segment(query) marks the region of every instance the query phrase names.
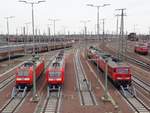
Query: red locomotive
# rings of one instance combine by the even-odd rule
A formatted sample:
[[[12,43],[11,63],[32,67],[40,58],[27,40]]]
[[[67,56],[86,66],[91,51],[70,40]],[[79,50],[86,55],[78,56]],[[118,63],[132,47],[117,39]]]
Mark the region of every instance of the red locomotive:
[[[135,45],[134,50],[137,54],[138,53],[146,55],[148,54],[148,48],[147,44],[143,43],[139,43]]]
[[[33,62],[31,61],[26,61],[26,62],[16,69],[16,88],[21,89],[27,87],[27,88],[31,88],[33,84]],[[44,69],[44,64],[45,66],[44,60],[40,59],[42,60],[36,60],[35,63],[35,71],[36,79],[39,78]]]
[[[117,85],[131,85],[131,75],[130,66],[129,66],[126,64],[122,62],[116,58],[112,57],[110,54],[102,52],[102,50],[99,50],[97,53],[96,49],[91,48],[90,50],[89,48],[89,51],[93,50],[91,51],[95,50],[95,54],[94,52],[93,55],[90,57],[93,59],[94,63],[98,64],[99,68],[104,72],[105,72],[106,67],[106,63],[107,61],[108,73],[108,77]]]
[[[65,62],[64,53],[62,50],[53,61],[50,65],[46,71],[46,77],[49,89],[50,90],[55,90],[62,87],[62,86],[64,82],[65,68]]]

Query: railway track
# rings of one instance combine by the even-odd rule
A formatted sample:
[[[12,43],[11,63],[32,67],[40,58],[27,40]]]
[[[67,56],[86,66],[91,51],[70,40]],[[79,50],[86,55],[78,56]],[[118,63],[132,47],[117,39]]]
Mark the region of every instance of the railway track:
[[[143,89],[150,94],[150,84],[148,83],[144,83],[146,82],[140,79],[134,75],[132,78],[133,82],[139,86]]]
[[[150,110],[140,98],[134,94],[130,88],[126,88],[122,86],[121,85],[121,90],[118,91],[121,93],[121,94],[127,101],[132,107],[134,111],[134,113],[150,113]]]
[[[150,64],[148,63],[143,62],[128,56],[124,56],[128,58],[126,59],[130,62],[138,65],[144,69],[148,70],[149,72],[150,68]]]
[[[81,105],[85,106],[92,105],[90,106],[94,105],[97,105],[97,102],[95,97],[91,89],[91,87],[90,83],[89,83],[87,78],[80,60],[80,55],[78,50],[77,50],[74,61],[75,63],[76,80],[77,84],[77,90],[79,94],[80,102]]]
[[[9,76],[3,80],[1,81],[0,82],[0,92],[4,90],[4,88],[8,86],[8,85],[14,81],[15,77],[15,75],[10,75],[12,76]]]
[[[143,62],[145,61],[138,60],[128,55],[124,54],[121,55],[124,56],[128,62],[133,63],[131,64],[135,64],[141,67],[141,68],[147,70],[145,71],[149,71],[150,69],[150,64],[147,62]],[[116,56],[117,52],[115,50],[108,47],[107,46],[104,50],[107,51],[112,54],[116,57],[118,56]],[[106,49],[107,49],[108,50],[106,50]]]
[[[62,91],[60,90],[57,91],[52,91],[50,92],[48,97],[46,99],[43,106],[40,111],[40,112],[37,113],[59,113],[61,100],[62,96]]]
[[[17,109],[17,107],[18,109],[20,104],[21,106],[21,104],[27,95],[27,93],[23,92],[18,92],[15,97],[13,97],[1,108],[0,113],[14,113]]]

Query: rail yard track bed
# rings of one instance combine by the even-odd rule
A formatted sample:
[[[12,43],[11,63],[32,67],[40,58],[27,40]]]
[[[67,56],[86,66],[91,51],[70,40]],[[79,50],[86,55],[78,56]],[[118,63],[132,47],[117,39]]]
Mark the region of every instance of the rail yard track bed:
[[[132,113],[130,108],[128,109],[127,109],[123,106],[128,106],[125,102],[121,102],[124,100],[120,99],[121,107],[121,108],[116,110],[111,103],[106,103],[101,100],[101,98],[103,95],[103,90],[102,86],[100,86],[97,82],[95,77],[94,76],[92,71],[90,71],[90,70],[86,63],[85,59],[81,56],[81,61],[85,70],[87,77],[91,82],[92,91],[93,91],[97,101],[98,105],[82,106],[80,104],[80,99],[79,99],[75,78],[76,80],[75,69],[74,71],[75,65],[72,63],[76,63],[73,60],[74,53],[67,57],[66,64],[66,69],[67,69],[65,77],[65,81],[62,95],[63,95],[62,99],[63,97],[62,105],[60,111],[63,113],[84,113],[82,112],[89,113],[93,113],[91,112],[97,113],[102,112],[100,113],[111,112],[125,112]],[[118,98],[118,95],[116,95],[116,98]],[[119,110],[122,109],[121,111]],[[119,102],[119,99],[118,100]]]
[[[104,108],[113,112],[129,113],[133,113],[132,109],[130,107],[126,102],[124,98],[122,98],[122,97],[117,90],[112,84],[113,83],[108,82],[108,84],[109,92],[115,102],[118,106],[118,109],[114,109],[114,106],[110,103],[105,103],[101,100],[100,99],[104,94],[104,88],[103,90],[104,84],[103,86],[99,84],[99,81],[98,83],[95,76],[94,78],[94,72],[96,77],[97,76],[99,78],[96,78],[100,80],[103,85],[104,83],[104,77],[103,77],[101,72],[99,71],[97,71],[97,69],[95,65],[95,64],[92,63],[92,61],[89,61],[84,58],[82,54],[81,58],[83,62],[84,66],[89,74],[87,74],[93,85],[93,87],[92,85],[94,91],[96,95],[99,99],[100,100],[99,103],[101,108],[103,104],[103,106]],[[107,107],[105,106],[106,104],[107,106]]]
[[[135,75],[139,78],[140,76],[140,80],[141,79],[150,84],[150,73],[147,71],[145,71],[141,69],[138,67],[134,66],[130,64],[130,65],[132,69],[132,73]]]
[[[0,110],[2,107],[5,103],[5,102],[9,100],[11,96],[11,92],[13,87],[15,84],[13,81],[10,85],[10,87],[6,88],[1,92],[0,93]]]
[[[115,109],[113,104],[111,103],[102,101],[101,97],[104,95],[104,91],[103,86],[97,81],[99,80],[103,85],[104,83],[104,77],[103,77],[101,72],[96,70],[96,66],[84,57],[84,55],[79,52],[77,56],[73,53],[77,52],[75,50],[67,53],[66,58],[65,79],[64,85],[60,92],[58,97],[58,92],[51,92],[50,97],[48,98],[46,97],[47,93],[47,86],[45,78],[45,71],[39,80],[36,82],[38,82],[37,86],[38,92],[37,91],[40,101],[37,103],[31,102],[32,95],[31,91],[29,95],[28,94],[20,106],[16,109],[18,111],[15,113],[69,113],[100,113],[104,113],[108,112],[117,113],[133,113],[133,110],[132,110],[130,105],[126,103],[126,100],[121,96],[116,88],[109,82],[108,84],[109,92],[115,102],[118,106],[118,107],[119,108]],[[12,87],[16,83],[12,82],[10,87],[4,89],[3,92],[0,92],[0,110],[4,104],[10,99]],[[82,91],[83,98],[79,96],[79,91]],[[77,71],[79,74],[80,80],[78,77],[78,82],[76,82],[77,76]],[[76,61],[75,56],[78,57],[78,61]],[[86,75],[86,79],[81,75]],[[48,61],[49,58],[47,56],[46,60]],[[79,80],[81,82],[78,84]],[[80,85],[80,90],[78,89],[79,87]],[[91,91],[91,93],[88,92]]]
[[[148,56],[149,55],[141,55],[137,53],[134,52],[134,45],[137,45],[135,44],[137,43],[128,41],[128,50],[127,54],[134,58],[139,60],[149,65],[150,65],[150,60]],[[113,48],[111,49],[116,51],[118,46],[118,44],[114,43],[110,43],[108,47]]]

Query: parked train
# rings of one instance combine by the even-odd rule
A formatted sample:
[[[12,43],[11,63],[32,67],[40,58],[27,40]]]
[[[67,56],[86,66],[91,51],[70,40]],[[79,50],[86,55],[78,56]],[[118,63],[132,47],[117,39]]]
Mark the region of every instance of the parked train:
[[[0,61],[5,60],[7,60],[9,58],[9,54],[10,52],[10,56],[11,58],[15,58],[21,56],[22,56],[26,53],[28,54],[32,54],[33,52],[33,47],[35,48],[35,52],[37,53],[46,52],[49,50],[54,50],[66,48],[72,47],[73,42],[72,44],[72,42],[67,42],[65,43],[58,43],[54,45],[53,43],[35,43],[34,46],[31,42],[31,44],[22,44],[16,45],[4,46],[0,46]]]
[[[46,78],[49,90],[56,90],[60,88],[61,88],[64,83],[65,69],[65,60],[64,51],[60,51],[60,52],[52,62],[49,66],[46,71]]]
[[[127,40],[134,41],[138,41],[139,40],[136,34],[137,33],[130,33],[127,38]]]
[[[134,48],[135,53],[144,54],[142,55],[147,55],[149,50],[148,45],[145,43],[137,43]]]
[[[33,70],[34,66],[33,68],[34,65],[32,61],[25,61],[23,64],[16,69],[16,88],[19,89],[24,89],[25,87],[30,88],[33,86],[33,72],[34,74]],[[40,58],[41,59],[36,59],[34,63],[35,63],[35,71],[36,79],[38,79],[43,71],[44,69],[45,64],[44,59]]]
[[[130,66],[129,66],[118,59],[109,54],[104,52],[101,50],[94,47],[90,47],[88,50],[88,56],[91,60],[92,58],[94,62],[94,64],[95,62],[104,73],[106,68],[106,64],[107,62],[108,73],[108,77],[112,80],[114,84],[118,86],[123,85],[123,86],[127,85],[131,85],[131,71]]]

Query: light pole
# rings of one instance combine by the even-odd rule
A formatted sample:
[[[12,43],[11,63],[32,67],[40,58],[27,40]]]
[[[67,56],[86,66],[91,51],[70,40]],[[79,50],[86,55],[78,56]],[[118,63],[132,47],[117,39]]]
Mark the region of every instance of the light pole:
[[[33,46],[34,44],[33,51],[33,65],[34,63],[33,70],[33,96],[32,101],[39,101],[37,100],[38,98],[37,99],[36,85],[36,76],[35,67],[36,69],[35,60],[35,45],[34,32],[34,5],[37,4],[41,3],[42,2],[46,2],[44,1],[36,1],[38,2],[30,1],[24,1],[20,0],[19,2],[23,2],[27,4],[30,4],[32,9],[32,31],[33,35],[32,33],[33,37]]]
[[[26,22],[28,23],[24,23],[26,28],[25,32],[26,31],[25,33],[27,37],[26,38],[27,43],[28,41],[28,27],[30,23],[31,25],[31,22]]]
[[[86,37],[87,33],[87,26],[86,26],[89,21],[90,23],[90,20],[81,20],[83,21],[79,21],[84,24],[84,35],[85,45],[86,46],[84,47],[87,48],[87,41]],[[85,53],[86,53],[85,55],[87,56],[87,54],[86,49],[85,49]]]
[[[53,27],[54,31],[54,35],[55,37],[55,32],[56,26],[55,28],[56,21],[59,21],[59,19],[48,19],[48,20],[53,22],[53,25],[54,29]]]
[[[53,42],[54,40],[53,46],[55,49],[55,32],[56,26],[55,28],[56,21],[59,21],[59,19],[48,19],[48,20],[53,22],[53,25],[54,29],[53,27],[54,33]]]
[[[101,20],[103,24],[103,38],[102,39],[103,43],[101,44],[104,44],[104,40],[105,36],[104,37],[105,33],[105,19],[101,19]]]
[[[9,39],[10,41],[9,34],[9,19],[11,19],[15,17],[13,16],[7,16],[9,17],[5,17],[7,24],[7,39],[8,43],[7,43],[9,47],[8,50],[9,48],[8,52],[9,60],[9,66],[10,64],[10,44]]]
[[[51,42],[51,37],[50,39],[51,34],[51,30],[50,25],[52,24],[47,24],[48,26],[48,44],[47,42],[48,50],[49,52],[49,45]]]
[[[99,11],[100,7],[104,7],[110,5],[110,4],[97,5],[89,4],[87,4],[87,6],[94,7],[98,8],[97,9],[97,38],[100,39],[99,34]]]
[[[51,24],[47,24],[48,28],[48,35],[50,39],[51,31],[51,27],[50,29]]]
[[[64,36],[64,38],[66,34],[66,30],[67,26],[62,26],[62,31],[63,29],[62,33]]]
[[[148,30],[149,34],[148,32],[149,35],[148,40],[150,40],[150,27],[148,27]]]
[[[81,20],[80,22],[84,24],[84,34],[85,38],[87,34],[87,26],[86,26],[89,21],[90,23],[90,20]]]
[[[26,45],[28,42],[28,25],[32,22],[25,22],[27,23],[23,23],[25,24],[24,31],[24,45]],[[26,51],[27,47],[26,49],[27,46],[25,46],[24,50],[25,51],[25,55],[26,55]]]
[[[118,25],[119,21],[120,20],[118,20],[120,15],[118,14],[114,15],[117,17],[116,28],[116,35],[118,38],[118,31],[119,25],[118,27],[119,23]]]
[[[134,24],[133,32],[136,33],[136,27],[139,25],[135,24]]]

